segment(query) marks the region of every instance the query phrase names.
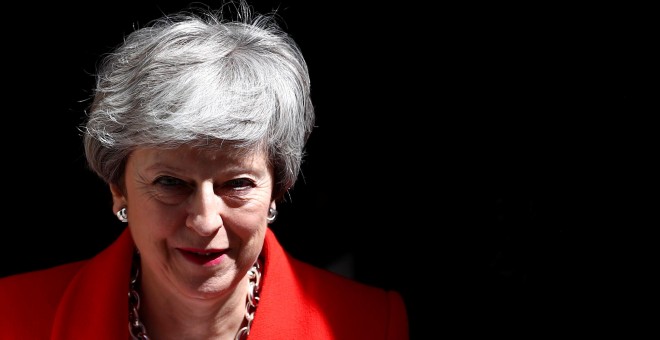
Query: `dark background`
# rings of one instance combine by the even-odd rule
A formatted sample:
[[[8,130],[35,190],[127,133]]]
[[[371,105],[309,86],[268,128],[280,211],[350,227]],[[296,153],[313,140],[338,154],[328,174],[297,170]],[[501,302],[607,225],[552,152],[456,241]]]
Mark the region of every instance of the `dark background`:
[[[254,1],[261,13],[279,7],[279,13],[309,61],[318,126],[310,139],[301,177],[273,227],[284,246],[298,258],[369,284],[399,290],[408,304],[412,339],[421,339],[423,334],[524,336],[628,332],[635,328],[621,322],[630,301],[639,301],[627,287],[638,279],[639,261],[648,252],[634,217],[651,205],[629,190],[646,184],[640,178],[655,155],[639,151],[652,141],[647,117],[658,114],[642,103],[651,92],[646,74],[651,46],[658,41],[645,39],[651,27],[647,9],[616,5],[580,8],[573,6],[436,5],[427,8],[413,3],[289,1]],[[4,4],[3,40],[4,130],[5,221],[0,244],[0,276],[42,268],[95,255],[112,241],[124,227],[112,214],[108,189],[85,167],[79,132],[99,57],[121,42],[124,35],[162,14],[182,9],[188,1],[159,1]]]

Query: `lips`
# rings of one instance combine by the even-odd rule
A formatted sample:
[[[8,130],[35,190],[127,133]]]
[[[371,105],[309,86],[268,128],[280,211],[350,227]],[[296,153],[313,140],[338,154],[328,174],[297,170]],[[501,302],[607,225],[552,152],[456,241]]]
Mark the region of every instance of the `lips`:
[[[178,249],[185,259],[195,264],[205,266],[212,266],[216,265],[220,263],[224,257],[226,251],[218,250],[208,250],[188,249],[184,249],[180,248]]]

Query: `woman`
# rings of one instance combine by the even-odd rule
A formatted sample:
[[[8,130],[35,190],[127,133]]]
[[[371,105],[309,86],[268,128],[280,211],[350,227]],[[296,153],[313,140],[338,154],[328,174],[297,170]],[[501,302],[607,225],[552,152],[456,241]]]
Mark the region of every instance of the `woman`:
[[[0,279],[0,329],[5,339],[246,339],[409,339],[406,309],[399,293],[362,284],[301,262],[288,255],[268,226],[277,216],[277,204],[297,180],[305,144],[315,123],[307,66],[295,42],[280,29],[273,17],[252,14],[248,5],[240,1],[233,11],[190,11],[168,16],[128,35],[122,45],[104,59],[99,69],[94,96],[83,131],[86,156],[90,168],[108,184],[113,200],[113,212],[128,226],[118,239],[92,259]],[[235,21],[228,20],[228,13],[238,14]]]

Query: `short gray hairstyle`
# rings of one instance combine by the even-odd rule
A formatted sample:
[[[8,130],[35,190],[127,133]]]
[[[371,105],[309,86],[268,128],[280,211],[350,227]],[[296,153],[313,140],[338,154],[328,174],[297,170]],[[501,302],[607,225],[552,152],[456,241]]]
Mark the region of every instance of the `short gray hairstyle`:
[[[311,99],[308,67],[297,44],[279,25],[275,14],[257,14],[242,0],[228,11],[227,5],[216,11],[205,7],[190,8],[155,20],[129,34],[119,46],[100,61],[92,102],[87,113],[87,120],[82,128],[84,149],[89,167],[106,183],[121,184],[127,157],[137,147],[174,148],[183,145],[213,148],[228,146],[240,152],[260,149],[266,152],[275,173],[274,198],[281,198],[295,183],[301,168],[305,145],[314,126],[315,115]]]

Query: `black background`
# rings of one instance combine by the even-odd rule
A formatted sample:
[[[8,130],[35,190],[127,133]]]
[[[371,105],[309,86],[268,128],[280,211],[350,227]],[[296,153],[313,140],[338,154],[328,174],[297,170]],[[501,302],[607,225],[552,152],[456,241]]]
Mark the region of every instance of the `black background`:
[[[312,135],[302,174],[273,228],[285,247],[296,257],[363,282],[400,291],[408,304],[412,339],[424,338],[423,334],[530,336],[631,330],[617,321],[626,313],[615,307],[634,299],[621,292],[626,282],[638,280],[630,249],[647,250],[630,237],[641,225],[633,220],[648,202],[628,191],[639,186],[641,177],[654,155],[639,151],[652,140],[647,117],[658,114],[641,103],[651,93],[646,63],[654,41],[645,38],[651,27],[647,9],[616,5],[593,7],[472,5],[424,7],[414,3],[382,2],[257,1],[254,6],[263,13],[280,6],[279,13],[308,60],[318,126]],[[0,277],[93,256],[112,241],[124,226],[112,215],[109,190],[85,167],[79,131],[99,56],[120,43],[124,35],[162,14],[182,9],[188,1],[159,1],[4,4],[3,75],[5,213],[2,237]]]

